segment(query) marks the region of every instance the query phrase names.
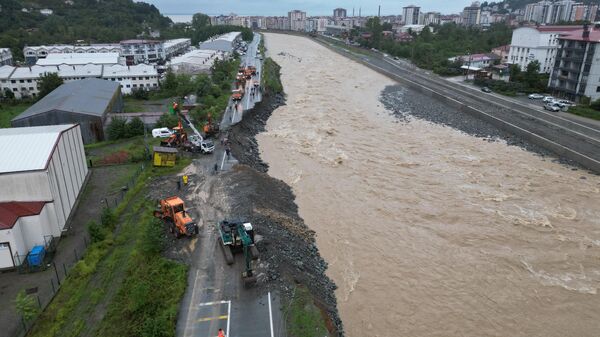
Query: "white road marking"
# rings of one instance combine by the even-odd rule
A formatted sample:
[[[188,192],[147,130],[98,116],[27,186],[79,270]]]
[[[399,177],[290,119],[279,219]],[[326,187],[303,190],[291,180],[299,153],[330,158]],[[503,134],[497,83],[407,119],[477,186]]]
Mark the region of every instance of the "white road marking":
[[[221,166],[221,170],[223,170],[224,164],[225,162],[226,152],[224,152]]]
[[[269,309],[270,325],[270,329],[271,337],[274,337],[273,322],[272,314],[271,299],[271,295],[269,291],[268,294]]]
[[[197,306],[210,306],[214,305],[221,304],[229,303],[231,301],[227,301],[223,300],[224,301],[217,301],[201,303]]]
[[[231,308],[231,301],[227,301],[228,305],[227,323],[226,330],[226,336],[230,336],[229,332],[230,326]]]

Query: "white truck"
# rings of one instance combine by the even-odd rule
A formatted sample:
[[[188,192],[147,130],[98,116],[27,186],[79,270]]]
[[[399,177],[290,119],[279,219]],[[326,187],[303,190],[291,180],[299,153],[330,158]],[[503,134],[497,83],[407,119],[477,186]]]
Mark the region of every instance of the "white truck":
[[[209,154],[214,152],[215,147],[214,143],[210,140],[204,140],[201,136],[197,135],[190,135],[188,139],[190,143],[194,145],[195,150],[201,153],[205,154]]]

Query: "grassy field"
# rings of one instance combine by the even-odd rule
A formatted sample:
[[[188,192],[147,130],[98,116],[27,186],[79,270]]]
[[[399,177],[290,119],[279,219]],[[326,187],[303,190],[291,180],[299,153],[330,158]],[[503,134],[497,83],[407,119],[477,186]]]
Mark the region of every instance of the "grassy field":
[[[316,306],[310,293],[304,286],[298,286],[295,290],[293,298],[290,303],[286,304],[285,316],[287,317],[287,323],[288,333],[290,337],[324,337],[329,336],[321,310]]]
[[[600,111],[593,109],[589,107],[577,106],[569,108],[568,112],[581,116],[589,118],[596,120],[600,120]]]
[[[21,103],[13,105],[0,104],[0,128],[10,128],[10,121],[15,117],[24,111],[32,105],[32,103]]]
[[[154,219],[150,212],[155,208],[153,202],[145,199],[146,181],[152,177],[178,172],[191,161],[183,159],[174,168],[154,168],[150,166],[140,174],[134,187],[128,191],[123,200],[113,211],[116,218],[116,231],[111,231],[105,228],[106,236],[89,247],[84,256],[69,273],[53,301],[39,317],[28,336],[76,336],[80,335],[95,336],[174,336],[177,311],[186,286],[187,266],[167,259],[160,255],[164,246],[162,223]]]
[[[107,141],[85,145],[85,150],[87,155],[87,159],[92,161],[92,165],[107,165],[139,162],[147,159],[146,146],[146,141],[150,151],[151,151],[153,146],[159,145],[161,140],[158,138],[149,137],[145,140],[143,136],[138,136],[127,139],[115,141]]]

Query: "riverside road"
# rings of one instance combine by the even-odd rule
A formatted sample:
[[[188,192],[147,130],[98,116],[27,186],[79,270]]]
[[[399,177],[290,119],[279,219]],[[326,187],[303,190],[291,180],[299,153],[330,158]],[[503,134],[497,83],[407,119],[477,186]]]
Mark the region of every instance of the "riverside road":
[[[320,37],[317,41],[329,48],[341,54],[367,66],[389,77],[431,96],[437,97],[464,111],[475,111],[479,117],[497,124],[508,131],[516,133],[565,158],[572,160],[593,171],[600,174],[600,126],[592,121],[583,121],[579,118],[543,111],[498,95],[481,93],[481,91],[452,83],[440,77],[416,68],[408,63],[401,60],[395,60],[381,53],[364,50],[354,51],[335,40]]]

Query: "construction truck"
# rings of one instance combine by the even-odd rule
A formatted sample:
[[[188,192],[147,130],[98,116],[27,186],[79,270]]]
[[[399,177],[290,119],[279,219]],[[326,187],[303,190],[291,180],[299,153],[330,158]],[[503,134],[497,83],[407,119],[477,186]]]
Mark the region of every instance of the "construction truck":
[[[198,234],[199,230],[198,226],[194,221],[186,210],[182,199],[176,196],[173,196],[159,201],[158,209],[154,211],[154,216],[161,219],[168,225],[170,232],[178,238],[183,235],[188,236],[192,236]]]
[[[242,278],[246,287],[256,282],[256,277],[252,265],[252,260],[258,259],[259,255],[258,249],[256,248],[254,238],[254,231],[251,223],[242,221],[233,221],[223,220],[216,225],[219,233],[219,241],[223,250],[226,262],[230,265],[234,263],[234,254],[243,252],[245,265],[245,270],[242,274]]]
[[[251,75],[256,75],[256,71],[257,71],[255,66],[248,66],[247,68],[249,71]]]
[[[234,102],[238,102],[238,101],[242,100],[244,92],[243,88],[241,87],[237,88],[239,89],[232,90],[232,94],[231,97]]]

